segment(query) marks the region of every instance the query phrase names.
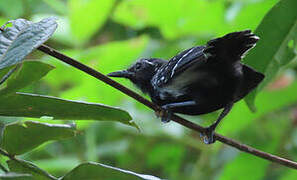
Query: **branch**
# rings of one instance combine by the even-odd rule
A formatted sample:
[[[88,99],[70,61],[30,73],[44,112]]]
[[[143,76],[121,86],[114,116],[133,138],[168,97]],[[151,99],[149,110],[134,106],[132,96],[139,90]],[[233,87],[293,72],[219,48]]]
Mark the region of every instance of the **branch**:
[[[117,89],[123,93],[131,97],[141,103],[150,108],[156,112],[160,111],[161,109],[160,107],[131,90],[124,86],[111,79],[103,74],[63,54],[45,45],[42,45],[37,49],[64,62],[96,78],[113,87]],[[270,154],[240,143],[232,139],[226,137],[216,133],[214,135],[215,139],[223,143],[233,147],[239,150],[259,157],[294,169],[297,169],[297,163],[293,161]],[[176,115],[173,115],[171,120],[197,132],[204,133],[205,129],[203,127],[191,122]]]

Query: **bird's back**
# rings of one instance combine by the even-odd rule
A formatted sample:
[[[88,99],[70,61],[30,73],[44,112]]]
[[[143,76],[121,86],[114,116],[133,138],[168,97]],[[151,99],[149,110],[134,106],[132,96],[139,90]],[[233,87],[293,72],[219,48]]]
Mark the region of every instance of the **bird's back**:
[[[247,66],[243,65],[240,61],[247,51],[253,47],[259,38],[253,34],[249,30],[247,31],[236,32],[225,35],[224,37],[215,39],[208,42],[206,46],[198,46],[185,50],[174,57],[160,68],[151,80],[152,86],[154,87],[155,93],[151,96],[153,101],[159,105],[194,100],[197,104],[194,106],[183,107],[175,109],[174,112],[184,113],[185,114],[202,114],[214,111],[223,107],[230,101],[238,101],[258,85],[264,77],[264,75]]]

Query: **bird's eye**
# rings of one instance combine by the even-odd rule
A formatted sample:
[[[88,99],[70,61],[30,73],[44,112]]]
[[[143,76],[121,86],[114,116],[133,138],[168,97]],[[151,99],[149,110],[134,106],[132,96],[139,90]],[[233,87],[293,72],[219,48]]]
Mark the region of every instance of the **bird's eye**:
[[[138,62],[135,66],[135,69],[138,70],[141,68],[141,64],[139,63]]]

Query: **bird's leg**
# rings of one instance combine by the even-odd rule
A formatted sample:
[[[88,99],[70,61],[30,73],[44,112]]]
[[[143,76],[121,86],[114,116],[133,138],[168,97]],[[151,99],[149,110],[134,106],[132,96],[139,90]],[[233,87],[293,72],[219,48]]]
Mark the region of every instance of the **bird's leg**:
[[[233,102],[226,105],[216,121],[212,124],[209,127],[205,128],[205,132],[203,133],[201,133],[202,138],[203,136],[204,143],[209,144],[211,144],[215,142],[214,136],[214,132],[217,126],[224,117],[229,113],[232,108],[233,104],[233,103]]]
[[[161,116],[160,114],[161,120],[164,124],[165,123],[169,122],[171,119],[172,113],[173,115],[172,109],[174,108],[188,106],[194,105],[197,103],[194,101],[187,101],[183,102],[173,103],[167,104],[162,106],[163,110],[163,112],[161,112]]]

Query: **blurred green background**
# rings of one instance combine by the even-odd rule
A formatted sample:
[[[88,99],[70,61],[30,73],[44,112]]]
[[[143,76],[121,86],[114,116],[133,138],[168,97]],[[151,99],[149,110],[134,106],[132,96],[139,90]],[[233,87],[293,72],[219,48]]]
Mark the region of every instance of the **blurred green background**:
[[[140,132],[134,128],[113,122],[75,121],[80,132],[76,137],[66,140],[47,143],[19,157],[33,162],[40,167],[57,176],[62,175],[82,162],[89,161],[94,161],[141,173],[154,175],[166,179],[187,179],[191,180],[202,179],[218,179],[222,180],[239,179],[266,179],[272,180],[277,179],[284,180],[297,179],[296,171],[281,166],[236,150],[218,142],[213,145],[206,145],[201,142],[199,135],[175,123],[162,124],[152,111],[123,94],[99,81],[40,52],[36,51],[26,58],[32,60],[41,60],[57,67],[44,78],[21,91],[26,92],[55,96],[67,99],[101,103],[120,107],[126,110],[132,115],[133,119],[140,128]],[[229,32],[247,29],[255,30],[264,16],[278,1],[274,0],[0,0],[0,25],[15,18],[24,18],[35,22],[45,17],[54,16],[58,18],[58,28],[54,35],[46,44],[98,70],[104,74],[127,67],[137,59],[143,57],[157,57],[168,59],[184,49],[203,44],[212,38],[220,36]],[[251,113],[244,101],[238,102],[230,113],[224,120],[217,129],[219,133],[264,151],[297,161],[297,82],[295,78],[297,64],[295,60],[280,70],[272,82],[256,98],[257,113]],[[219,113],[214,113],[197,117],[185,117],[188,119],[205,126],[214,121]],[[70,123],[65,121],[45,119],[30,119],[31,120],[52,123]],[[10,122],[29,119],[0,117],[2,121]],[[139,92],[132,84],[125,80],[116,80]],[[1,156],[1,161],[6,160]]]

